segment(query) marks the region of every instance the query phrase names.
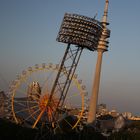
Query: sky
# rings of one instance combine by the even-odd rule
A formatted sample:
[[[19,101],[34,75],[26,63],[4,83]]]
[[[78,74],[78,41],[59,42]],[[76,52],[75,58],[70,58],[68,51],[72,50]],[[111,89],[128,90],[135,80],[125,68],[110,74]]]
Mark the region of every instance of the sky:
[[[90,17],[94,17],[97,13],[96,19],[101,20],[104,8],[105,0],[34,0],[0,0],[0,89],[6,91],[11,81],[16,79],[16,75],[20,73],[28,67],[36,64],[49,63],[56,64],[60,62],[64,54],[67,45],[56,41],[57,36],[63,17],[66,12],[70,13],[74,13]],[[103,58],[100,87],[98,103],[105,103],[110,110],[115,109],[120,112],[131,112],[135,115],[140,115],[140,73],[140,34],[140,8],[139,10],[140,0],[109,0],[108,22],[111,24],[107,27],[111,30],[111,35],[109,39],[109,46],[108,51],[104,53]],[[82,79],[87,88],[90,98],[94,75],[97,56],[97,52],[92,52],[85,49],[82,54],[81,58],[76,71],[78,78]]]

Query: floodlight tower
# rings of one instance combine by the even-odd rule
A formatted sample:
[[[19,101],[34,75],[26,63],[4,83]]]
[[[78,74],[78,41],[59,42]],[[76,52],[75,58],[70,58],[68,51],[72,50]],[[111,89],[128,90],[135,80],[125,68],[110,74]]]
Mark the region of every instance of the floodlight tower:
[[[84,16],[76,14],[72,14],[66,13],[64,16],[57,39],[58,42],[62,42],[67,44],[67,47],[60,65],[59,68],[58,74],[57,75],[50,93],[49,99],[47,104],[45,105],[49,104],[49,101],[51,101],[56,92],[60,94],[60,98],[58,100],[57,108],[63,108],[63,105],[66,97],[73,77],[80,58],[82,52],[85,48],[91,51],[95,51],[97,49],[98,43],[102,33],[103,29],[102,23],[98,21],[93,18],[91,18]],[[66,76],[64,78],[64,71],[66,72]],[[57,114],[57,111],[56,113],[53,114]]]
[[[90,100],[89,111],[87,123],[93,123],[95,121],[96,117],[96,110],[98,99],[99,86],[100,82],[101,64],[102,66],[102,57],[104,52],[107,51],[108,45],[109,41],[108,43],[108,39],[110,36],[110,31],[111,30],[107,29],[107,25],[109,25],[109,23],[107,21],[108,12],[108,8],[109,0],[106,0],[104,11],[104,14],[101,22],[103,26],[103,31],[100,39],[98,45],[97,49],[98,55],[96,66],[95,74],[94,77],[94,81],[93,85],[91,98]]]

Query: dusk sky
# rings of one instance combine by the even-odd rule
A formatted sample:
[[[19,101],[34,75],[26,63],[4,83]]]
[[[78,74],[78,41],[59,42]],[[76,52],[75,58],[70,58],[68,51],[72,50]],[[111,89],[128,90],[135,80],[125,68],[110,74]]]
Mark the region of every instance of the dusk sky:
[[[93,17],[97,14],[96,20],[101,20],[104,8],[105,0],[0,0],[0,90],[7,90],[11,81],[16,79],[16,75],[20,73],[28,67],[36,64],[51,63],[58,64],[62,58],[67,45],[56,41],[57,36],[63,17],[66,12],[70,13],[74,13],[91,17]],[[140,44],[140,0],[109,0],[109,7],[108,20],[110,24],[108,27],[111,31],[111,36],[109,39],[109,52],[104,52],[99,96],[99,103],[105,103],[109,109],[115,109],[121,112],[128,111],[126,112],[131,112],[135,115],[140,115]],[[78,78],[82,79],[87,88],[90,97],[92,86],[97,56],[97,52],[92,52],[88,50],[84,50],[81,57],[79,64],[76,71]]]

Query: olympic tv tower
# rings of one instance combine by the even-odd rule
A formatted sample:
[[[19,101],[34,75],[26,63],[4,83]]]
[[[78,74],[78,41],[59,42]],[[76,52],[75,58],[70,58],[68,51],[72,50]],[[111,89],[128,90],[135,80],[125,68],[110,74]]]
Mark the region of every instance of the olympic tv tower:
[[[99,41],[97,49],[98,55],[97,60],[95,73],[94,77],[94,81],[93,85],[92,92],[90,100],[89,111],[87,123],[93,123],[95,121],[96,117],[96,111],[98,99],[99,88],[100,80],[101,67],[102,63],[102,57],[104,52],[107,51],[108,45],[109,41],[108,43],[108,39],[110,36],[110,31],[111,30],[107,29],[107,25],[109,25],[109,23],[107,21],[108,12],[108,8],[109,0],[106,0],[105,4],[104,13],[103,17],[101,22],[103,26],[103,31]]]

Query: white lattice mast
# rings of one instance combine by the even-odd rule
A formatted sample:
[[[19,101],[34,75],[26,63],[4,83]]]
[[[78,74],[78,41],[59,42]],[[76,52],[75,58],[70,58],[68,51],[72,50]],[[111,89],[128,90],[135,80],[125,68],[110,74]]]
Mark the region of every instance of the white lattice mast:
[[[89,111],[87,123],[93,123],[95,121],[96,117],[96,111],[98,99],[99,88],[100,82],[101,67],[102,63],[102,57],[104,52],[107,51],[108,45],[109,41],[108,43],[108,39],[110,36],[110,30],[107,29],[107,25],[109,25],[109,23],[107,21],[108,12],[108,8],[109,0],[106,0],[104,11],[104,14],[101,22],[102,22],[103,27],[103,31],[100,39],[98,45],[97,49],[98,55],[97,60],[95,73],[94,77],[94,81],[92,90],[92,94],[90,100]]]

